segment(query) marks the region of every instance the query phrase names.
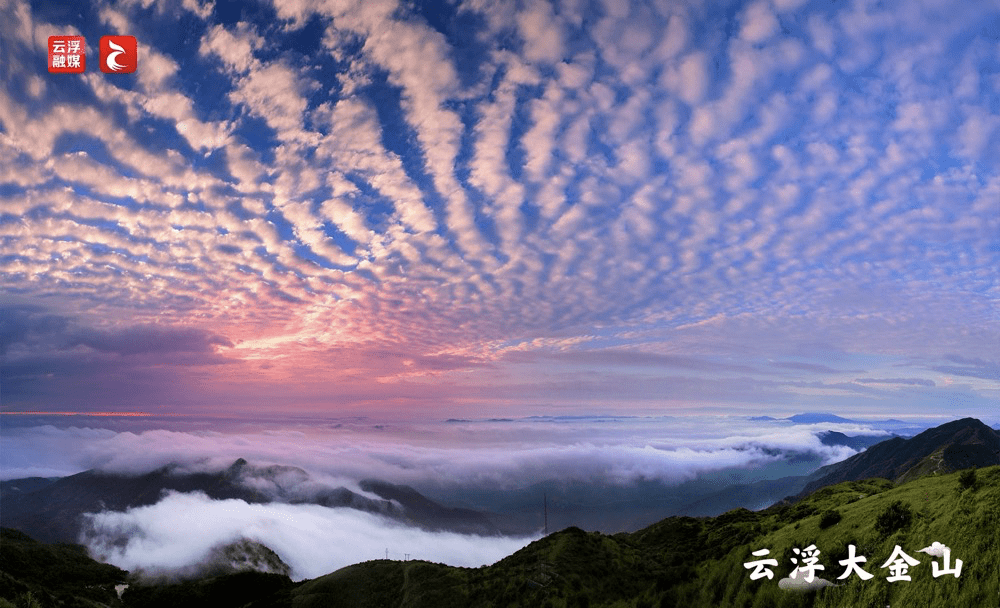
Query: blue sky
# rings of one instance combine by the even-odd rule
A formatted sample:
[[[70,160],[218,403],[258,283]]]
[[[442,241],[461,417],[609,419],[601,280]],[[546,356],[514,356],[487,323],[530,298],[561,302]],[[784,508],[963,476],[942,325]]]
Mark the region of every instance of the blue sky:
[[[0,330],[5,411],[145,411],[157,413],[310,413],[473,417],[543,413],[789,413],[820,409],[846,414],[983,416],[1000,408],[1000,3],[924,1],[898,6],[860,1],[658,2],[274,2],[135,1],[63,3],[12,1],[0,5],[3,62],[0,111]],[[133,75],[103,74],[97,68],[97,41],[105,34],[135,35],[139,44],[138,70]],[[47,73],[45,51],[49,35],[85,35],[89,68],[80,75]]]

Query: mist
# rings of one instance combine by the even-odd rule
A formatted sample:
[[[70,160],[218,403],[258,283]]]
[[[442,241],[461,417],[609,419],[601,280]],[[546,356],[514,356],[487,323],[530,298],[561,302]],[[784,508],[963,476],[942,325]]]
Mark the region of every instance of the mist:
[[[256,425],[224,430],[170,430],[162,428],[131,431],[45,425],[5,429],[0,452],[0,480],[32,476],[63,476],[94,468],[108,472],[140,474],[168,465],[180,465],[188,470],[219,471],[241,457],[258,464],[283,464],[308,470],[312,482],[355,489],[357,480],[373,478],[416,486],[450,485],[516,488],[546,480],[591,481],[623,485],[646,479],[674,485],[708,472],[734,468],[761,469],[781,463],[789,452],[807,456],[814,467],[841,460],[855,453],[851,448],[823,445],[815,433],[829,429],[846,433],[889,436],[887,432],[861,424],[797,425],[732,417],[669,418],[554,421],[521,420],[517,421],[407,424]]]
[[[804,474],[857,453],[848,447],[824,445],[816,434],[829,429],[852,435],[887,436],[883,426],[858,423],[802,424],[724,416],[678,417],[589,417],[409,423],[373,422],[366,420],[257,422],[217,421],[210,427],[193,420],[145,421],[130,429],[43,425],[4,428],[0,450],[0,479],[69,475],[89,469],[135,476],[163,467],[176,474],[225,471],[240,457],[250,462],[239,469],[240,483],[269,497],[274,502],[253,505],[241,500],[213,500],[202,494],[168,492],[154,505],[88,514],[81,540],[96,558],[128,570],[167,576],[185,572],[206,559],[213,549],[245,538],[268,546],[290,566],[294,579],[317,577],[350,564],[387,557],[419,559],[473,567],[496,562],[542,534],[539,498],[548,491],[551,523],[612,532],[640,527],[663,517],[669,507],[670,487],[694,480],[716,486]],[[384,516],[385,509],[334,507],[302,503],[331,490],[346,488],[370,504],[389,504],[363,487],[362,479],[409,485],[444,505],[505,514],[503,530],[519,536],[479,536],[421,529]]]
[[[187,570],[206,559],[213,548],[244,538],[262,543],[277,553],[290,566],[293,580],[317,577],[351,564],[374,559],[385,559],[387,548],[391,559],[420,559],[457,566],[475,567],[493,563],[527,545],[534,537],[492,537],[423,531],[377,515],[345,508],[330,508],[317,505],[249,504],[240,500],[213,500],[201,493],[172,493],[154,505],[130,509],[124,512],[105,512],[87,515],[88,524],[81,540],[96,558],[130,571],[141,571],[148,575],[166,575]]]

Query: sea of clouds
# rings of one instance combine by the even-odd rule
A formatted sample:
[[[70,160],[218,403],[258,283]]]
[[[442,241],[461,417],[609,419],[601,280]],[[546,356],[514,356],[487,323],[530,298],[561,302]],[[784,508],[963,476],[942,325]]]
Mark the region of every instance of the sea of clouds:
[[[374,559],[403,559],[407,554],[411,558],[460,566],[475,567],[495,562],[525,546],[536,537],[477,536],[445,532],[432,532],[408,526],[381,516],[347,508],[335,508],[306,504],[249,504],[241,500],[213,500],[201,493],[181,493],[171,492],[155,505],[130,509],[124,512],[103,512],[89,516],[89,528],[83,540],[96,558],[130,571],[140,570],[150,574],[183,571],[205,559],[214,548],[245,538],[262,543],[274,551],[290,566],[293,579],[315,578],[351,564]]]
[[[297,466],[341,484],[360,479],[375,478],[397,483],[419,484],[431,480],[460,484],[485,483],[516,487],[551,478],[629,483],[642,477],[676,484],[704,472],[731,467],[754,467],[781,459],[785,452],[810,453],[826,464],[841,460],[855,453],[849,448],[823,445],[816,433],[831,429],[851,435],[888,436],[888,432],[863,423],[829,423],[798,425],[782,421],[753,421],[741,416],[693,417],[536,419],[380,424],[363,421],[325,423],[285,423],[234,426],[221,419],[199,425],[162,421],[164,428],[129,430],[83,426],[36,425],[3,429],[1,479],[67,475],[94,468],[110,472],[143,473],[168,464],[181,464],[192,470],[221,470],[242,456],[251,462]]]
[[[815,433],[828,428],[850,434],[882,435],[886,432],[861,423],[797,425],[781,421],[753,421],[740,417],[656,418],[549,418],[512,420],[377,424],[362,420],[258,425],[214,423],[214,429],[199,429],[191,421],[170,423],[175,429],[153,428],[155,421],[145,421],[132,430],[46,424],[3,429],[1,477],[60,476],[95,468],[110,472],[139,474],[173,463],[182,471],[220,471],[241,457],[257,465],[279,464],[300,467],[307,473],[286,472],[278,480],[285,495],[303,496],[318,489],[344,487],[363,494],[358,481],[373,478],[417,487],[520,488],[554,479],[624,486],[643,479],[671,485],[727,469],[763,470],[782,464],[790,454],[808,455],[817,464],[839,461],[855,453],[851,448],[824,446]],[[352,509],[280,502],[253,505],[240,500],[213,500],[202,494],[168,493],[155,505],[90,515],[84,541],[96,557],[129,570],[177,572],[205,558],[213,548],[245,537],[271,547],[292,569],[293,578],[311,578],[367,559],[411,557],[461,566],[477,566],[497,561],[541,535],[488,537],[421,530],[375,514]],[[247,482],[265,491],[272,480],[250,478]]]

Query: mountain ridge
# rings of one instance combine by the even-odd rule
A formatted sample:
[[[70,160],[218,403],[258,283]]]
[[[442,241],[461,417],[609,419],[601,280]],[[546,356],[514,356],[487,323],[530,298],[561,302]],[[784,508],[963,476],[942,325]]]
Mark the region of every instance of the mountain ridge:
[[[801,498],[823,487],[841,482],[872,478],[885,478],[895,482],[917,478],[923,474],[948,473],[971,467],[990,466],[1000,464],[1000,433],[974,418],[962,418],[928,429],[910,438],[895,437],[871,446],[865,450],[840,462],[822,467],[809,477],[813,478],[795,498]],[[937,465],[930,467],[927,458],[935,458]]]
[[[546,536],[488,567],[458,568],[422,561],[375,560],[352,565],[319,577],[293,584],[279,574],[238,573],[164,586],[148,586],[139,581],[122,596],[126,608],[149,608],[178,605],[224,608],[281,608],[405,606],[409,608],[509,607],[554,608],[645,606],[700,608],[723,606],[804,606],[832,608],[855,605],[899,605],[934,608],[941,604],[927,604],[928,597],[946,597],[949,605],[976,606],[1000,596],[1000,546],[995,542],[1000,506],[1000,465],[950,472],[945,470],[983,459],[1000,459],[1000,434],[976,419],[966,418],[946,423],[908,439],[890,438],[836,465],[820,469],[817,489],[793,502],[783,502],[758,512],[740,508],[709,518],[669,517],[635,532],[608,535],[570,527]],[[868,558],[866,572],[885,575],[879,568],[900,547],[923,564],[932,559],[917,552],[937,542],[945,543],[965,565],[961,577],[932,578],[929,566],[912,570],[912,583],[896,585],[852,579],[800,596],[789,595],[776,581],[750,579],[745,567],[755,551],[767,549],[785,573],[796,549],[812,544],[820,548],[828,582],[848,555],[849,545]],[[823,485],[832,472],[845,476],[880,469],[888,475]],[[365,491],[378,491],[404,501],[414,489],[403,486],[366,487]],[[5,564],[0,575],[0,599],[20,583]],[[232,592],[250,586],[263,590],[255,600]],[[248,463],[238,461],[223,473],[244,475]],[[299,475],[293,468],[267,470],[267,476]]]
[[[885,605],[930,608],[941,606],[986,606],[1000,594],[996,565],[1000,560],[1000,547],[995,541],[995,521],[1000,512],[1000,465],[976,470],[974,483],[967,483],[960,473],[927,476],[896,486],[884,479],[845,482],[819,490],[798,503],[755,512],[739,508],[714,518],[670,517],[636,532],[607,535],[570,527],[551,534],[487,567],[457,568],[416,559],[408,561],[373,560],[349,566],[316,578],[292,583],[285,576],[250,573],[219,576],[170,585],[148,585],[132,580],[120,603],[108,598],[102,605],[129,608],[157,608],[171,606],[229,608],[379,608],[389,605],[410,608],[573,608],[668,607],[701,608],[766,606],[828,608]],[[819,549],[820,579],[835,581],[850,544],[868,561],[861,568],[878,578],[866,582],[855,576],[809,593],[783,590],[778,580],[794,569],[794,550],[812,544]],[[938,559],[920,551],[938,541],[950,547],[953,557],[965,561],[960,577],[932,577],[930,563]],[[919,561],[906,585],[891,584],[880,565],[900,546]],[[746,564],[763,548],[776,560],[774,578],[751,579]],[[101,594],[122,573],[112,569]],[[886,520],[886,513],[907,513],[903,520]],[[836,522],[827,516],[834,511],[840,515]],[[21,578],[39,575],[21,570]],[[0,584],[0,599],[9,592]]]
[[[312,483],[307,472],[299,468],[281,465],[255,466],[240,458],[227,468],[216,472],[186,472],[178,465],[168,465],[147,473],[135,475],[90,470],[58,479],[53,482],[12,480],[1,486],[4,525],[21,530],[41,542],[77,543],[86,527],[84,514],[106,511],[119,511],[156,504],[167,491],[186,493],[201,492],[213,500],[238,499],[253,505],[277,502],[291,504],[316,504],[329,507],[345,507],[378,514],[429,530],[494,535],[501,532],[487,514],[468,509],[451,509],[422,496],[415,490],[403,491],[390,484],[377,485],[387,497],[372,498],[343,487],[335,488]],[[21,491],[22,485],[32,491]]]

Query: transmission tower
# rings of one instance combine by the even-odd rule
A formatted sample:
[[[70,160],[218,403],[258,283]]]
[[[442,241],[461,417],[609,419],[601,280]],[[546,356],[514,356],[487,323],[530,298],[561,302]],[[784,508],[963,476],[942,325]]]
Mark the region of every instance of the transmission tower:
[[[543,493],[543,502],[544,524],[544,535],[547,536],[548,534],[548,530],[547,507],[547,494]]]

